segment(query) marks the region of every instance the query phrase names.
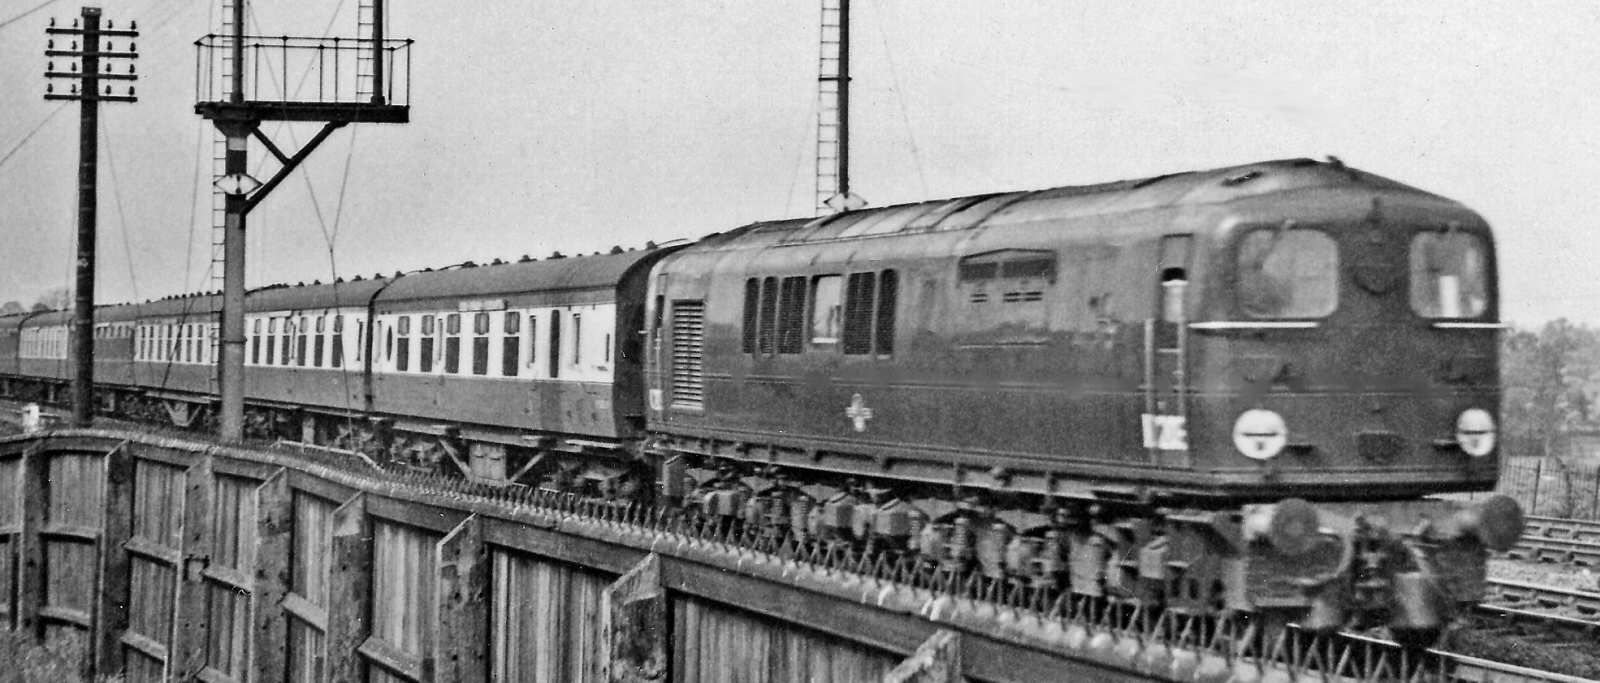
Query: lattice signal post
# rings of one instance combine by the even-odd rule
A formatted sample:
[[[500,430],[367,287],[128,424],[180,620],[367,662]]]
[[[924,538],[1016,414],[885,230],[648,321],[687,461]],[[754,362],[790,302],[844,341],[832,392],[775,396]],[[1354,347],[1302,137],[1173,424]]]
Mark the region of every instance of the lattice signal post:
[[[131,83],[123,95],[114,94],[115,86],[109,84],[101,91],[101,81],[137,81],[131,60],[137,58],[136,45],[131,40],[139,35],[134,24],[124,30],[115,29],[110,21],[101,29],[101,10],[97,7],[84,7],[81,11],[81,24],[75,20],[71,28],[57,27],[53,18],[48,29],[46,79],[68,79],[73,81],[67,93],[56,93],[53,84],[47,86],[45,100],[75,100],[80,102],[80,153],[78,225],[74,312],[70,332],[71,364],[74,370],[72,387],[73,423],[79,426],[89,426],[93,419],[94,278],[96,257],[98,128],[98,107],[100,102],[136,102]],[[72,36],[68,50],[57,49],[55,36]],[[55,58],[72,59],[66,71],[57,71]],[[128,38],[126,51],[116,50],[113,38]],[[118,70],[120,60],[127,60],[126,70]],[[101,38],[106,38],[105,50],[101,49]],[[78,36],[83,42],[79,50]]]
[[[351,123],[406,123],[409,119],[409,41],[384,40],[383,31],[383,0],[373,0],[371,37],[354,39],[270,37],[245,35],[245,0],[223,0],[231,15],[231,35],[209,35],[198,41],[198,114],[211,121],[226,138],[225,175],[215,183],[225,195],[223,303],[219,363],[219,434],[226,442],[243,440],[243,379],[245,352],[244,300],[246,216],[335,130]],[[290,157],[259,130],[263,121],[324,122],[322,130]],[[253,136],[282,164],[276,174],[263,184],[247,174],[247,150]],[[317,71],[302,82],[316,83],[315,93],[304,98],[288,90],[290,68],[295,73]]]

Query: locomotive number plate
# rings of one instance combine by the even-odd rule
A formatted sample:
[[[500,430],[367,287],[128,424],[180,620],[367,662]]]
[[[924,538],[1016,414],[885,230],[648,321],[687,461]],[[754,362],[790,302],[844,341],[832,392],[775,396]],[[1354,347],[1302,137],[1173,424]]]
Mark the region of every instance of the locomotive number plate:
[[[1144,447],[1165,450],[1188,450],[1186,420],[1185,416],[1171,415],[1143,414],[1142,419]]]

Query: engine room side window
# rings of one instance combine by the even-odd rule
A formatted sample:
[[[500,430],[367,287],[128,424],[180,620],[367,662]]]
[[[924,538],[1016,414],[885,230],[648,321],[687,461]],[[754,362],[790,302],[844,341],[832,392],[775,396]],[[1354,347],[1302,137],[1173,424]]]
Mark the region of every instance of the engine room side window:
[[[802,276],[782,278],[780,295],[780,312],[778,316],[778,339],[777,346],[779,354],[797,354],[802,352],[804,347],[806,278]]]
[[[1332,237],[1321,231],[1305,229],[1262,228],[1248,232],[1240,242],[1237,257],[1237,293],[1239,306],[1246,315],[1257,318],[1300,318],[1323,317],[1333,312],[1338,304],[1339,258],[1337,246]]]
[[[745,284],[743,307],[742,330],[742,343],[741,348],[743,353],[754,353],[756,348],[756,340],[758,317],[758,310],[760,291],[760,281],[756,278],[748,278]]]
[[[1485,313],[1488,301],[1488,287],[1486,251],[1482,239],[1476,235],[1462,232],[1420,232],[1412,238],[1410,248],[1410,300],[1413,311],[1426,318],[1460,318],[1475,317]]]
[[[778,294],[777,279],[772,277],[764,278],[760,306],[760,312],[758,338],[758,351],[763,355],[771,355],[774,350],[774,340],[776,333],[776,315]]]
[[[842,277],[837,274],[813,277],[811,289],[811,344],[836,344],[839,340],[842,317],[841,294]]]

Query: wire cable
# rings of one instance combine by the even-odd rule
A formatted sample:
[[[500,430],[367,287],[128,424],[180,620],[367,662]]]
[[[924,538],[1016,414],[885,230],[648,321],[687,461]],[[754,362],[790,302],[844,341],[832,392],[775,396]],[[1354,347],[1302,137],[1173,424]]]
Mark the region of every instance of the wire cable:
[[[0,30],[28,16],[33,14],[59,0],[46,0],[46,1],[34,7],[12,17],[0,23]]]
[[[117,174],[113,148],[111,131],[106,119],[102,117],[99,121],[105,146],[107,159],[107,165],[112,187],[114,200],[128,268],[129,280],[134,302],[138,300],[138,287],[131,249],[131,242],[128,235],[128,227]]]
[[[899,81],[892,51],[887,37],[887,33],[882,29],[883,23],[877,0],[873,0],[872,5],[879,35],[883,46],[897,103],[900,109],[903,123],[906,127],[906,131],[924,197],[929,197],[929,191],[923,162],[921,158],[906,104],[903,90]]]
[[[63,101],[48,115],[37,124],[15,145],[2,157],[0,157],[0,168],[8,161],[51,120],[64,109],[66,108],[67,102]]]

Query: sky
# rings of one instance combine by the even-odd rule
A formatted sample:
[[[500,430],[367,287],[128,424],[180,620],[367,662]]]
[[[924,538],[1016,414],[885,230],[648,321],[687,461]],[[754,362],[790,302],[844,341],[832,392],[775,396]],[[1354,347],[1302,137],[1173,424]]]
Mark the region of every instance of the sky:
[[[1350,165],[1464,202],[1497,229],[1504,319],[1530,327],[1560,317],[1600,326],[1600,283],[1590,262],[1600,253],[1600,87],[1600,6],[1588,0],[1456,3],[1082,0],[944,2],[854,0],[852,27],[852,186],[873,206],[1000,191],[1094,183],[1283,158],[1337,156]],[[582,254],[695,238],[759,220],[812,215],[820,0],[801,2],[565,0],[477,3],[388,0],[388,36],[410,39],[410,124],[356,124],[337,131],[249,215],[247,285],[320,281],[533,255]],[[211,264],[213,127],[195,113],[198,38],[220,30],[221,0],[101,0],[104,16],[119,28],[139,22],[137,103],[101,106],[98,300],[105,304],[221,288]],[[77,105],[44,101],[45,27],[50,17],[69,24],[81,6],[58,0],[0,0],[0,79],[0,300],[31,301],[72,281],[78,137]],[[251,34],[355,37],[358,0],[278,0],[249,4]],[[264,123],[262,130],[290,154],[315,135],[319,125]],[[251,174],[265,181],[277,168],[259,143],[250,147]],[[267,60],[301,94],[316,77]]]

